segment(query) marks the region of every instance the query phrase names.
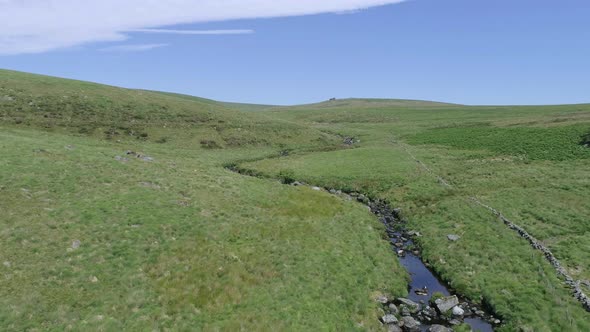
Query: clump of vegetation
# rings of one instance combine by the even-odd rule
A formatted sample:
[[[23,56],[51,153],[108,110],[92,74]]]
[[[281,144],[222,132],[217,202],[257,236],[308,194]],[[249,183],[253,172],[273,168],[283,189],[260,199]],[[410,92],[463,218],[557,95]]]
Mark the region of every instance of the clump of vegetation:
[[[590,159],[590,151],[579,149],[579,139],[587,130],[587,124],[577,124],[568,126],[548,127],[513,127],[471,126],[434,129],[409,137],[410,142],[418,144],[440,144],[462,149],[487,150],[498,154],[520,156],[533,160],[550,160],[559,161],[575,159]]]
[[[437,300],[445,297],[443,293],[439,292],[434,292],[430,300],[430,304],[434,306],[436,301]]]
[[[205,140],[201,140],[200,143],[201,147],[205,148],[206,149],[220,149],[222,148],[216,141],[207,139],[203,139]]]
[[[295,182],[296,180],[294,172],[291,170],[281,170],[278,175],[282,183],[287,184],[291,184]]]

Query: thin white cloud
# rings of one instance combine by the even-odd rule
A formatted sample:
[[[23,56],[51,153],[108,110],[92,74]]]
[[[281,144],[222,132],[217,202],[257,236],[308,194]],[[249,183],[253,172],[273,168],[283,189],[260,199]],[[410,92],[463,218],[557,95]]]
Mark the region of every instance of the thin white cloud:
[[[403,2],[405,0],[123,0],[0,0],[0,54],[37,53],[94,42],[122,41],[129,37],[124,33],[131,30],[157,28],[181,24],[260,18],[292,16],[353,11],[378,6]]]
[[[248,34],[252,34],[256,31],[249,29],[238,29],[230,30],[226,29],[222,30],[185,30],[163,29],[135,29],[127,31],[129,32],[154,33],[168,34],[191,35],[233,35]]]
[[[168,46],[168,44],[125,44],[123,45],[118,45],[107,47],[100,49],[100,51],[105,52],[140,52]]]

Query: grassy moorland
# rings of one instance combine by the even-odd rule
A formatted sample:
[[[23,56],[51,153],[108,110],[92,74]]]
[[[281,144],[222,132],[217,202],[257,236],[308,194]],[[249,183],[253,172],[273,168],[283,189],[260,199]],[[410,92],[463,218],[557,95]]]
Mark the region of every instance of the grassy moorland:
[[[590,170],[590,148],[583,146],[584,135],[590,132],[590,105],[574,105],[531,107],[477,107],[438,105],[422,107],[357,102],[339,107],[300,107],[269,110],[264,113],[271,117],[299,123],[327,132],[353,136],[361,141],[354,148],[313,153],[304,153],[246,163],[241,166],[275,178],[285,174],[319,185],[361,191],[389,200],[392,204],[403,208],[412,228],[424,234],[420,239],[424,257],[445,280],[461,293],[490,305],[507,323],[502,330],[545,331],[585,331],[590,329],[588,315],[575,300],[543,256],[486,210],[473,203],[469,198],[474,197],[499,210],[550,248],[575,279],[590,280],[590,222],[587,218],[590,214],[590,179],[587,175]],[[462,238],[456,242],[448,242],[447,234],[458,234]],[[443,185],[438,177],[450,185]]]
[[[329,148],[340,141],[331,135],[293,123],[233,111],[209,100],[114,88],[93,84],[4,71],[0,73],[0,306],[0,329],[7,331],[38,330],[60,331],[65,330],[346,330],[379,329],[378,307],[373,299],[376,293],[404,294],[407,276],[382,238],[382,225],[361,205],[308,189],[284,186],[278,182],[242,176],[224,169],[223,165],[237,160],[266,157],[285,149]],[[125,153],[128,149],[153,159],[146,160]]]
[[[590,105],[527,107],[474,107],[421,101],[353,99],[290,107],[225,103],[190,96],[120,88],[0,70],[0,327],[6,331],[37,330],[379,330],[379,308],[372,298],[378,293],[405,296],[407,276],[383,239],[383,227],[362,205],[303,187],[285,186],[271,179],[287,175],[322,186],[362,191],[403,208],[411,227],[421,232],[420,244],[424,257],[452,287],[476,301],[486,302],[505,321],[504,331],[590,331],[588,316],[542,255],[469,198],[474,196],[496,208],[548,246],[576,280],[590,279],[589,169]],[[226,170],[223,166],[237,163],[268,178],[247,177]],[[342,145],[342,136],[353,136],[360,141],[351,147]],[[447,234],[461,235],[460,241],[448,242]]]

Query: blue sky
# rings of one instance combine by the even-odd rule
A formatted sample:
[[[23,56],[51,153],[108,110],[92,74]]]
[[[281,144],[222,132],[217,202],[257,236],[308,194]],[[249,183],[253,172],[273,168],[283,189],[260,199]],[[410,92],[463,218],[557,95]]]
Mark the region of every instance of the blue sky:
[[[57,39],[39,32],[39,38],[26,40],[10,30],[39,28],[6,24],[0,12],[0,51],[0,67],[10,69],[92,81],[126,87],[178,92],[220,100],[276,104],[295,104],[319,101],[330,98],[363,97],[423,99],[472,104],[545,104],[590,102],[590,0],[413,0],[382,6],[371,5],[395,1],[350,1],[349,7],[329,4],[324,8],[270,8],[260,0],[260,9],[251,13],[211,12],[211,16],[178,17],[173,15],[164,19],[122,25],[130,15],[123,10],[116,29],[127,31],[122,35],[85,25],[89,19],[62,24],[76,9],[58,13],[60,28],[78,31],[74,36],[56,29],[56,22],[49,22],[44,30],[59,31],[56,35],[67,35],[70,39]],[[190,34],[143,32],[133,31],[141,28],[158,28],[188,31],[225,30],[229,34]],[[15,8],[16,0],[0,1],[0,9],[12,17],[32,12],[31,8]],[[192,0],[192,6],[199,8],[199,0]],[[291,16],[307,12],[320,14]],[[28,0],[32,7],[39,0]],[[36,15],[48,13],[45,8]],[[158,18],[157,13],[144,13]]]

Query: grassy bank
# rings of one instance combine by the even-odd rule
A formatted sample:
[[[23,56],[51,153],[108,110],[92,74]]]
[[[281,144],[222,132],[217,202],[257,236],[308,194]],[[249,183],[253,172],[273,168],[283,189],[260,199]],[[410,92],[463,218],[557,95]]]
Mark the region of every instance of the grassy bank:
[[[590,206],[585,198],[590,192],[590,183],[587,179],[590,150],[579,143],[586,132],[590,131],[590,107],[586,105],[531,107],[475,107],[461,106],[430,109],[405,107],[320,109],[288,109],[267,112],[273,117],[295,121],[323,130],[352,135],[361,140],[356,149],[296,155],[247,163],[244,167],[275,176],[287,171],[297,178],[324,186],[360,190],[391,201],[394,205],[403,207],[410,220],[410,225],[424,235],[420,241],[425,259],[455,288],[472,299],[484,301],[508,322],[504,330],[547,331],[558,330],[583,331],[588,329],[587,314],[575,300],[543,256],[484,209],[472,203],[469,198],[474,196],[501,211],[547,245],[575,278],[582,280],[590,279],[590,260],[583,253],[590,249],[588,238]],[[447,234],[460,234],[461,240],[453,244],[447,240]],[[439,178],[451,186],[442,185]]]

